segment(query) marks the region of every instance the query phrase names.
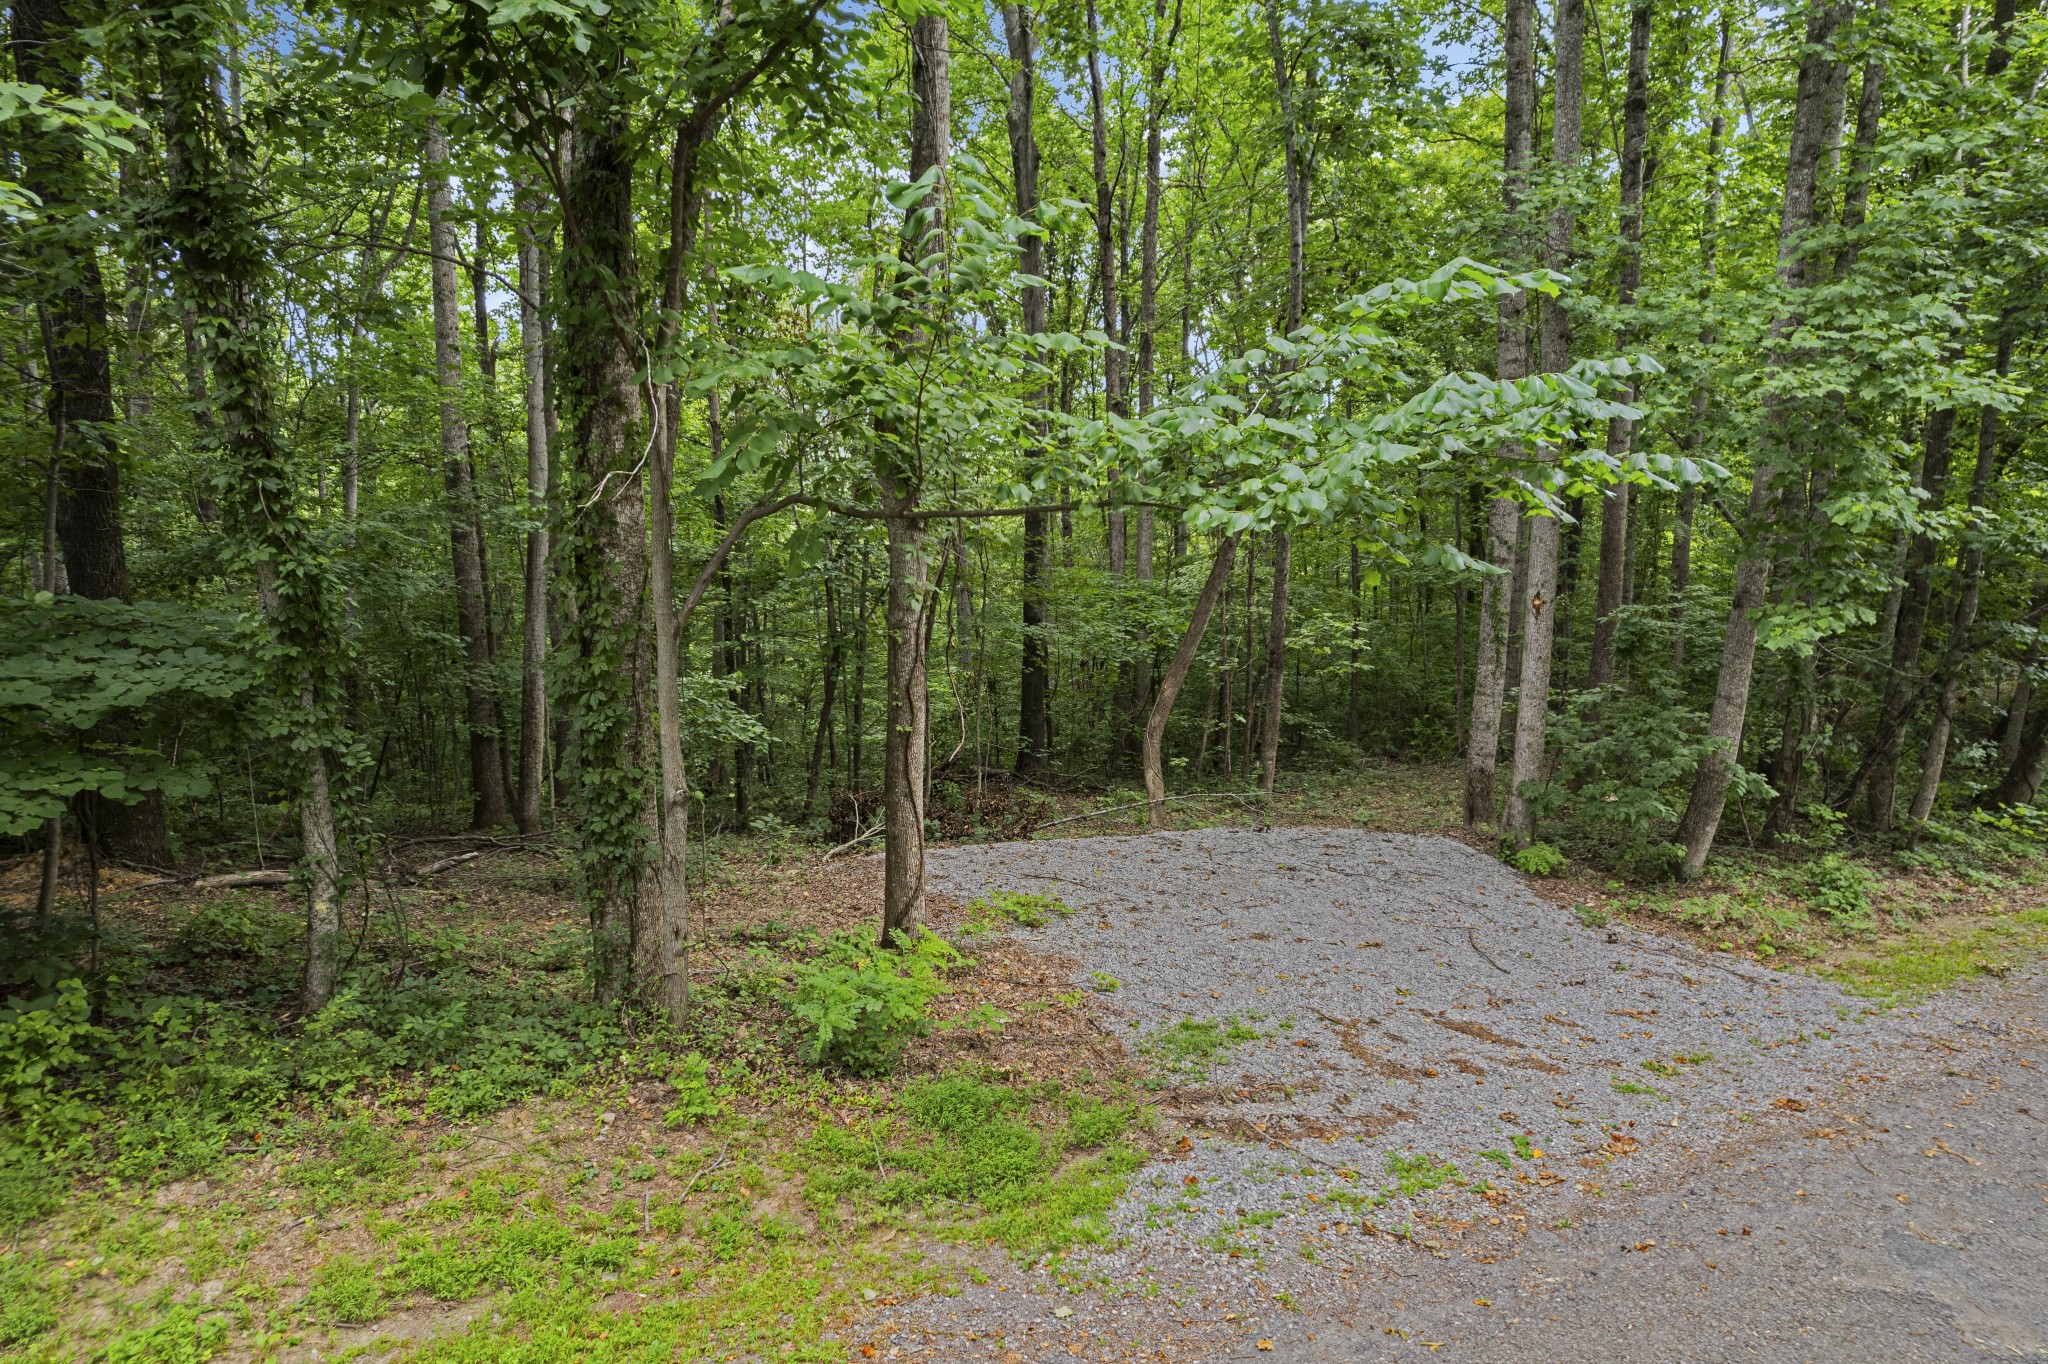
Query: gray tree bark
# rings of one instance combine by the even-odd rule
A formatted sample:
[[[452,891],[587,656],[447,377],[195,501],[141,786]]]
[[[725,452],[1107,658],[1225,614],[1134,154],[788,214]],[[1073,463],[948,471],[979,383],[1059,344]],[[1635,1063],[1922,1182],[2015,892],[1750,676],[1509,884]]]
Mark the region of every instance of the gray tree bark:
[[[1228,583],[1238,536],[1229,536],[1219,544],[1209,574],[1198,596],[1190,624],[1166,669],[1146,723],[1142,746],[1142,770],[1148,798],[1148,817],[1151,828],[1164,828],[1166,792],[1163,768],[1163,742],[1166,726],[1218,601]],[[1230,720],[1226,709],[1224,720],[1227,734]]]
[[[1757,635],[1757,614],[1764,603],[1771,575],[1778,478],[1793,456],[1795,414],[1780,402],[1767,409],[1765,447],[1757,452],[1741,552],[1707,736],[1712,747],[1697,769],[1688,803],[1675,835],[1686,850],[1680,867],[1683,875],[1696,878],[1703,870],[1724,812],[1748,707]],[[1777,276],[1782,287],[1796,295],[1808,278],[1801,242],[1812,223],[1819,169],[1826,146],[1826,105],[1834,76],[1833,37],[1851,11],[1853,0],[1810,0],[1804,19],[1804,35],[1778,240]],[[1790,311],[1772,321],[1771,333],[1774,343],[1797,327],[1797,314]],[[1790,362],[1775,351],[1770,362],[1775,369]]]
[[[1520,595],[1513,590],[1520,508],[1515,499],[1497,496],[1490,501],[1487,519],[1487,559],[1495,571],[1482,581],[1464,786],[1464,813],[1467,826],[1492,825],[1497,811],[1496,777],[1506,684],[1512,602]],[[1521,262],[1530,254],[1523,214],[1535,154],[1534,0],[1507,0],[1504,35],[1506,100],[1503,198],[1508,224],[1504,249],[1508,260]],[[1497,375],[1506,381],[1527,378],[1531,366],[1527,295],[1519,292],[1503,297],[1498,304]]]
[[[1523,638],[1511,782],[1504,818],[1507,834],[1524,847],[1536,837],[1532,794],[1547,778],[1547,718],[1555,635],[1559,539],[1558,518],[1544,513],[1530,519],[1526,595],[1517,607],[1522,612]],[[1560,183],[1561,197],[1551,214],[1547,244],[1550,268],[1568,274],[1573,261],[1576,217],[1574,184],[1582,151],[1584,0],[1559,0],[1555,7],[1553,105],[1553,168]],[[1570,365],[1570,316],[1553,298],[1542,306],[1539,336],[1539,365],[1544,372],[1561,372]]]
[[[1648,136],[1647,87],[1653,16],[1649,0],[1639,0],[1632,6],[1620,170],[1620,233],[1622,244],[1617,271],[1616,300],[1624,310],[1633,307],[1641,284],[1644,175]],[[1587,671],[1588,687],[1604,686],[1614,680],[1619,621],[1617,613],[1625,603],[1628,548],[1627,530],[1634,494],[1629,483],[1617,484],[1602,505],[1596,600],[1596,622]],[[1607,450],[1610,457],[1625,462],[1632,449],[1633,421],[1619,416],[1609,422]],[[1616,340],[1621,350],[1633,343],[1634,327],[1625,321]]]
[[[921,925],[925,910],[924,823],[928,730],[925,614],[931,590],[925,527],[916,514],[922,490],[911,459],[885,439],[876,443],[877,475],[886,527],[889,571],[885,610],[887,642],[887,725],[884,761],[884,905],[881,939],[887,943]],[[906,252],[915,260],[928,253],[926,243],[909,240],[912,220],[927,208],[933,213],[924,231],[942,234],[950,134],[949,28],[943,15],[925,15],[912,23],[910,175],[913,182],[936,167],[941,177],[926,202],[911,207],[906,219]]]
[[[1022,624],[1017,775],[1028,778],[1042,775],[1050,761],[1049,694],[1049,659],[1046,641],[1047,512],[1031,511],[1023,517],[1021,605]],[[1006,119],[1011,148],[1016,212],[1031,219],[1038,210],[1039,151],[1035,133],[1036,45],[1030,9],[1013,3],[1003,9],[1006,40],[1012,64]],[[1021,288],[1022,327],[1028,335],[1047,330],[1047,289],[1040,283]],[[1023,239],[1020,269],[1027,275],[1043,278],[1045,269],[1044,237],[1034,234]],[[1038,406],[1047,406],[1051,395],[1043,388],[1034,397]],[[1042,450],[1026,450],[1027,465],[1042,458]]]
[[[534,225],[540,206],[530,190],[523,189],[520,202],[518,262],[521,338],[526,418],[528,514],[534,523],[526,535],[523,582],[520,750],[516,816],[521,833],[538,833],[547,781],[546,755],[548,732],[546,673],[549,588],[549,534],[548,530],[550,465],[547,384],[546,264]]]
[[[472,795],[471,822],[476,829],[509,824],[502,734],[493,682],[492,638],[485,593],[481,532],[471,460],[468,427],[462,404],[463,382],[457,272],[457,240],[447,171],[450,143],[438,117],[429,119],[425,145],[436,380],[439,396],[439,429],[458,627],[465,658],[464,689]]]

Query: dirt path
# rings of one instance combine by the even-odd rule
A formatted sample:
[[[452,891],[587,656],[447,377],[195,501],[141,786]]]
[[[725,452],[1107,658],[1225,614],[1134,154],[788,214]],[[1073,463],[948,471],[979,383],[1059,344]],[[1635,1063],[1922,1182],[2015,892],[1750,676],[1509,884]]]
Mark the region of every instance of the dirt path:
[[[1078,913],[1028,934],[1081,961],[1077,986],[1103,989],[1129,1040],[1178,1063],[1179,1084],[1160,1093],[1162,1111],[1190,1133],[1186,1149],[1145,1169],[1116,1214],[1114,1244],[1070,1261],[1061,1279],[1016,1270],[902,1312],[886,1347],[912,1359],[1376,1359],[1459,1353],[1469,1358],[1576,1358],[1591,1348],[1629,1358],[1847,1359],[1852,1357],[1929,1358],[2047,1350],[2048,1003],[2039,984],[1965,993],[1928,1009],[1875,1012],[1821,980],[1761,970],[1629,930],[1592,930],[1530,893],[1500,864],[1450,839],[1321,829],[1212,831],[949,849],[936,857],[936,879],[958,897],[998,888],[1054,894]]]

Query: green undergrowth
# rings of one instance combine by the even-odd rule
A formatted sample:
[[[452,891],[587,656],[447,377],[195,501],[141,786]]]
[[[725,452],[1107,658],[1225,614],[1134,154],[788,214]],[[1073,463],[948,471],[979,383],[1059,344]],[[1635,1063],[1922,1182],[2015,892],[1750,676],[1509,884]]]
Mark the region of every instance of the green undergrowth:
[[[1219,1019],[1195,1018],[1180,1019],[1153,1032],[1140,1045],[1140,1052],[1154,1061],[1165,1074],[1159,1078],[1163,1085],[1166,1075],[1184,1083],[1199,1083],[1207,1079],[1212,1067],[1237,1046],[1261,1039],[1264,1035],[1246,1019],[1230,1016]]]
[[[1129,1136],[1141,1113],[1137,1105],[1065,1091],[1058,1084],[1009,1085],[967,1070],[906,1085],[897,1103],[875,1111],[822,1120],[799,1150],[806,1201],[821,1226],[850,1230],[872,1217],[903,1218],[938,1238],[996,1243],[1024,1261],[1106,1239],[1106,1216],[1145,1157]]]
[[[2037,908],[2000,916],[1968,926],[1932,926],[1866,952],[1853,953],[1822,970],[1857,994],[1911,1000],[1978,976],[2001,977],[2048,952],[2048,909]]]

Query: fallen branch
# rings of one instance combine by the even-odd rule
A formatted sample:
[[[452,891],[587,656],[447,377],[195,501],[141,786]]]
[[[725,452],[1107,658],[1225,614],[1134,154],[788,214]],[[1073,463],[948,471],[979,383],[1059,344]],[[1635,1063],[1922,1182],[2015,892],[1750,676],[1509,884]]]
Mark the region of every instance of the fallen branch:
[[[1476,929],[1467,928],[1468,942],[1474,951],[1497,970],[1505,974],[1510,974],[1509,970],[1494,959],[1480,946],[1476,938]]]
[[[855,837],[827,851],[820,861],[828,861],[833,857],[881,834],[884,829],[884,823],[877,823],[875,826],[863,832],[856,833]]]
[[[411,873],[409,879],[416,882],[445,871],[451,870],[483,856],[488,849],[481,849],[437,860]]]
[[[203,877],[194,882],[195,888],[205,890],[268,886],[285,886],[290,884],[293,875],[287,870],[259,870]]]

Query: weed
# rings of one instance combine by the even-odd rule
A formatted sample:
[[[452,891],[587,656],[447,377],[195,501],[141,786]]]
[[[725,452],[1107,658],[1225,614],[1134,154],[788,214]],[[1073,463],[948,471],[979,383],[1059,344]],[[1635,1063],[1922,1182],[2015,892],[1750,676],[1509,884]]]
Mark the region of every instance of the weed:
[[[1838,852],[1828,852],[1793,867],[1781,875],[1781,882],[1788,893],[1806,904],[1837,928],[1860,931],[1869,929],[1874,908],[1870,892],[1876,881],[1864,867]]]
[[[1513,1161],[1508,1152],[1496,1149],[1490,1149],[1477,1152],[1481,1158],[1494,1162],[1504,1170],[1511,1170]]]
[[[373,1321],[382,1314],[382,1291],[374,1267],[351,1256],[336,1256],[322,1265],[316,1273],[313,1289],[308,1297],[308,1305],[333,1321],[343,1324],[361,1324]]]
[[[1663,1100],[1669,1098],[1663,1092],[1651,1086],[1637,1084],[1615,1075],[1610,1082],[1610,1086],[1615,1092],[1626,1095],[1644,1095]]]
[[[1030,893],[1007,891],[993,891],[969,904],[967,911],[969,922],[978,926],[979,931],[985,932],[1003,923],[1029,928],[1043,927],[1054,917],[1066,918],[1075,911],[1055,897]]]
[[[909,1041],[930,1031],[928,1008],[933,999],[947,992],[943,972],[962,963],[959,953],[943,939],[924,931],[896,950],[877,947],[858,932],[843,932],[828,940],[820,956],[798,966],[787,998],[792,1014],[809,1029],[799,1049],[804,1061],[861,1075],[887,1074]]]
[[[1385,1172],[1396,1180],[1392,1193],[1412,1197],[1440,1189],[1457,1176],[1453,1163],[1438,1160],[1426,1153],[1411,1153],[1388,1152],[1384,1164]]]
[[[1185,1080],[1197,1082],[1206,1078],[1210,1067],[1234,1047],[1260,1038],[1263,1034],[1242,1019],[1231,1016],[1220,1019],[1183,1018],[1153,1033],[1140,1047],[1142,1053],[1160,1062],[1167,1071]]]
[[[722,1089],[714,1091],[710,1078],[710,1063],[701,1053],[692,1051],[677,1059],[670,1070],[668,1079],[676,1100],[664,1114],[664,1124],[671,1128],[689,1125],[718,1117],[724,1110],[727,1093]]]
[[[1528,875],[1547,877],[1557,874],[1568,864],[1568,860],[1562,851],[1551,844],[1538,842],[1512,852],[1507,859],[1514,868]]]
[[[1120,989],[1120,981],[1114,976],[1105,972],[1095,971],[1090,974],[1090,983],[1096,991],[1102,993],[1112,993]]]
[[[1510,1141],[1517,1155],[1524,1160],[1532,1160],[1535,1156],[1535,1149],[1530,1138],[1522,1133],[1511,1133]]]

